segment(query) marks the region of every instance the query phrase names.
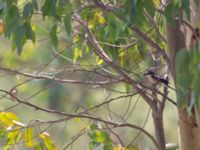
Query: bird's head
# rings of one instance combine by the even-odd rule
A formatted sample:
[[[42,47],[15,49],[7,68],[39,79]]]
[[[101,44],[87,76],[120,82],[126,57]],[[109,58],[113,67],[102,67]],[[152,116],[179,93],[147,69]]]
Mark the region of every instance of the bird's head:
[[[143,75],[146,75],[144,76],[149,75],[155,75],[155,74],[153,71],[149,71]]]

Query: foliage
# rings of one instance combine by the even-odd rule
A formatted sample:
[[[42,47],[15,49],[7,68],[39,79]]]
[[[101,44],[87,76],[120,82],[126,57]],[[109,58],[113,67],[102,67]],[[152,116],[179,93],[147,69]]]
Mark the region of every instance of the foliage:
[[[37,150],[45,149],[50,150],[56,150],[56,148],[53,142],[48,133],[44,132],[37,134],[35,130],[34,132],[34,126],[28,125],[28,126],[20,122],[19,123],[19,118],[14,114],[10,112],[1,112],[0,115],[0,119],[1,135],[1,139],[5,139],[7,140],[3,143],[4,145],[4,150],[8,150],[15,147],[20,142],[24,142],[27,147],[29,148],[33,148]]]
[[[178,95],[177,96],[179,105],[184,106],[182,107],[188,109],[188,111],[190,114],[194,105],[198,108],[199,108],[199,103],[198,98],[200,94],[200,85],[198,84],[200,81],[200,75],[199,77],[200,71],[199,67],[200,58],[200,54],[197,48],[194,48],[189,51],[182,49],[184,50],[179,51],[176,58],[176,67],[177,89],[178,89],[177,93]],[[191,94],[191,95],[188,100],[188,96],[187,96],[190,92]],[[190,102],[188,105],[188,101]]]
[[[166,54],[167,50],[167,43],[165,37],[165,30],[167,22],[174,26],[174,19],[190,21],[190,15],[189,0],[175,0],[165,5],[159,0],[76,0],[30,0],[26,1],[20,0],[2,0],[0,3],[0,35],[3,35],[11,41],[13,51],[18,53],[17,58],[6,53],[1,63],[5,66],[15,66],[17,70],[2,67],[1,70],[21,76],[19,85],[11,85],[18,88],[30,81],[31,83],[36,84],[35,79],[44,80],[39,84],[41,91],[34,87],[30,91],[38,90],[36,93],[39,93],[43,90],[50,90],[46,96],[51,102],[50,107],[56,109],[62,109],[58,107],[63,105],[68,107],[65,111],[44,108],[27,101],[30,99],[21,100],[15,92],[2,90],[1,91],[14,98],[14,101],[44,112],[52,113],[61,116],[65,116],[65,119],[53,121],[48,124],[71,120],[71,118],[79,117],[97,120],[104,124],[104,129],[100,129],[93,123],[87,131],[91,141],[88,146],[91,150],[100,147],[105,150],[122,150],[125,146],[125,150],[139,150],[140,148],[134,144],[128,145],[116,144],[110,135],[115,133],[110,131],[108,125],[114,128],[121,127],[121,122],[126,127],[131,127],[145,133],[145,130],[128,123],[127,119],[132,112],[129,105],[124,116],[120,114],[113,112],[109,104],[116,99],[112,98],[99,104],[94,100],[87,90],[88,87],[98,88],[100,87],[117,93],[118,99],[125,98],[130,98],[130,106],[132,97],[138,94],[146,101],[153,114],[162,115],[166,100],[168,92],[162,94],[159,90],[146,87],[142,81],[144,70],[149,67],[153,67],[158,68],[163,65],[169,68],[170,64],[169,60]],[[177,54],[176,60],[177,98],[178,105],[182,105],[190,114],[194,105],[199,106],[197,101],[200,91],[199,62],[200,55],[196,48],[190,51],[182,50]],[[47,132],[38,132],[32,124],[28,125],[22,124],[19,119],[14,113],[6,112],[0,112],[1,139],[7,139],[4,143],[4,150],[15,147],[16,143],[24,142],[27,148],[33,148],[39,150],[46,149],[57,150],[56,145]],[[78,89],[74,90],[71,85],[68,89],[57,85],[61,83],[86,85],[83,91],[85,96],[76,101],[72,110],[66,101],[59,105],[60,99],[71,99],[70,94],[78,95]],[[106,103],[109,116],[103,119],[93,112],[93,109],[99,108]],[[42,56],[41,64],[46,64],[42,67],[34,70],[32,62],[26,63],[27,59],[37,59]],[[42,50],[37,51],[37,57],[30,49],[30,41],[35,45],[40,45]],[[155,146],[159,147],[162,142],[150,136]],[[117,83],[117,87],[125,87],[125,91],[116,91],[112,83]],[[34,71],[31,73],[21,72],[24,66]],[[190,105],[187,104],[188,89],[191,89]],[[49,49],[45,54],[41,45],[49,45]],[[42,34],[48,42],[39,39]],[[21,66],[16,65],[19,59],[22,61]],[[72,144],[78,137],[72,138]],[[171,147],[168,149],[176,149],[177,147]],[[157,64],[155,56],[159,59]],[[27,45],[29,50],[24,50]],[[163,72],[162,67],[158,72]],[[118,118],[112,120],[112,116]],[[65,90],[64,94],[59,94]],[[42,44],[38,44],[41,40]],[[34,93],[30,98],[34,97]]]

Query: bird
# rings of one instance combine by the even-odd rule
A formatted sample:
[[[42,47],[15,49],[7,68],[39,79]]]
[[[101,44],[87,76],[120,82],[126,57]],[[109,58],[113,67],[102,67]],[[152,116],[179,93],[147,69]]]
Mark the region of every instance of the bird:
[[[156,84],[161,83],[167,86],[168,86],[169,83],[168,78],[168,77],[163,78],[157,75],[152,71],[149,71],[143,75],[150,77],[149,78],[149,79],[152,84]]]

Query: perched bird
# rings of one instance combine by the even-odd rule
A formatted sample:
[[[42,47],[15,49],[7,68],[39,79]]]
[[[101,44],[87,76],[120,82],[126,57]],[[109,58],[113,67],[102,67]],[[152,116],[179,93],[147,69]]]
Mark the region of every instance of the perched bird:
[[[167,86],[168,86],[169,83],[168,78],[169,77],[163,78],[157,75],[152,71],[149,71],[143,75],[148,76],[149,79],[152,84],[164,83],[163,84]]]

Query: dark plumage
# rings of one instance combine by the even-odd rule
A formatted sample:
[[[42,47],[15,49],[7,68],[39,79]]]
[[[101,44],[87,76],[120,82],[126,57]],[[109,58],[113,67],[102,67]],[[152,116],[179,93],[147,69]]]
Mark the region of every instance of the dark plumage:
[[[166,85],[170,84],[168,83],[170,82],[166,79],[162,78],[154,73],[153,71],[149,71],[143,75],[145,75],[146,77],[148,74],[151,78],[151,80],[153,83],[160,82]]]

